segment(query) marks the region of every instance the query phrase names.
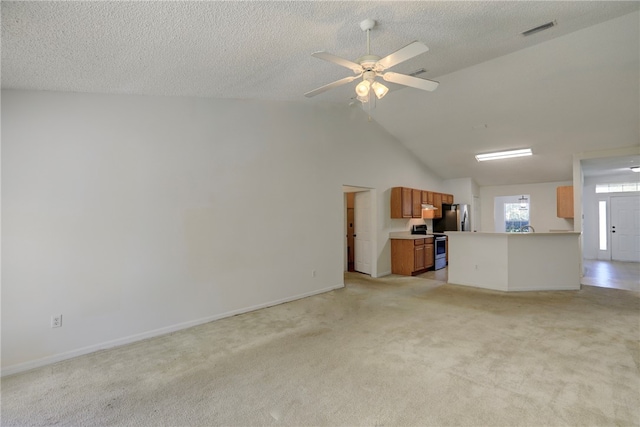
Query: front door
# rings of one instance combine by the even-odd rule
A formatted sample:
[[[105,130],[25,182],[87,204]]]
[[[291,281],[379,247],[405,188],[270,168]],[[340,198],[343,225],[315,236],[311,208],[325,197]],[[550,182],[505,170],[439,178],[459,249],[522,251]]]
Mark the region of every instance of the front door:
[[[611,198],[611,221],[610,225],[611,237],[611,256],[613,261],[627,261],[640,262],[640,196],[615,196]]]
[[[355,225],[354,229],[355,265],[355,271],[371,275],[371,232],[370,191],[364,191],[355,193]]]

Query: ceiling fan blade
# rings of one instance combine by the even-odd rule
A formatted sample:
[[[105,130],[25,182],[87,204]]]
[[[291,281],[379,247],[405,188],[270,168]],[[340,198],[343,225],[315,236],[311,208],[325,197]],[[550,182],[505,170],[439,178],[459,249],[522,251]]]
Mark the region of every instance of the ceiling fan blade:
[[[427,46],[422,43],[418,41],[415,41],[402,48],[379,60],[376,65],[380,66],[382,70],[390,68],[402,62],[412,58],[429,50]]]
[[[331,89],[351,82],[360,77],[362,74],[361,72],[360,75],[352,76],[347,77],[333,82],[323,86],[311,91],[304,94],[307,97],[312,97],[319,94]]]
[[[362,67],[361,65],[351,61],[323,51],[319,51],[312,54],[314,57],[328,61],[350,69],[355,73],[362,73]]]
[[[439,83],[435,81],[414,77],[407,75],[391,72],[387,72],[382,75],[383,79],[390,82],[412,87],[428,91],[434,91],[438,87]]]

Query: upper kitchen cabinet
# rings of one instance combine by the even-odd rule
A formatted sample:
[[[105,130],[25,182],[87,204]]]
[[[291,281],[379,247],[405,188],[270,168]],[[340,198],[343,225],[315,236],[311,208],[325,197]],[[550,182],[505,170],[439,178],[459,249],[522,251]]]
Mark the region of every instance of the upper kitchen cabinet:
[[[413,218],[413,190],[409,188],[399,187],[395,187],[391,189],[391,200],[390,204],[391,218]]]
[[[442,218],[442,194],[440,193],[433,193],[433,202],[432,204],[436,210],[435,210],[434,214],[434,218]]]
[[[453,204],[453,195],[439,193],[423,190],[414,189],[403,187],[395,187],[391,189],[391,197],[390,210],[391,218],[423,218],[423,213],[422,204],[432,205],[437,209],[433,211],[433,215],[427,218],[442,218],[442,204]]]
[[[557,188],[557,217],[562,218],[574,218],[574,209],[573,190],[573,186],[561,186]]]
[[[420,190],[413,189],[412,192],[412,217],[415,218],[421,218],[422,216],[422,191]]]
[[[433,203],[433,192],[423,190],[422,193],[422,203],[432,205]]]

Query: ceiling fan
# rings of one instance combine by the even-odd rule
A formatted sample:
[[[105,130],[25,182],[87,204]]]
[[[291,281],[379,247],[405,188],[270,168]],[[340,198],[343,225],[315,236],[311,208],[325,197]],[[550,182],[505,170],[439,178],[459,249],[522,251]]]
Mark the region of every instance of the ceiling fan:
[[[312,53],[314,57],[340,65],[353,71],[354,76],[349,76],[305,93],[305,97],[312,97],[331,89],[351,82],[362,77],[362,81],[355,88],[358,100],[364,103],[369,101],[370,91],[379,99],[386,95],[388,88],[376,80],[377,76],[386,81],[428,91],[434,91],[440,83],[434,81],[388,71],[386,70],[402,62],[428,51],[428,47],[421,42],[415,41],[383,58],[370,54],[370,31],[376,26],[376,20],[366,19],[360,23],[361,29],[367,32],[367,54],[359,58],[354,62],[323,51]]]

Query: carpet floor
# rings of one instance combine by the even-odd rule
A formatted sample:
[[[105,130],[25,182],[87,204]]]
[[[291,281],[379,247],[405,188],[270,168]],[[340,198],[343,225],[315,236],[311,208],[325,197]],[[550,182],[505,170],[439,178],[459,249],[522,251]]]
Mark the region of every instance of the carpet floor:
[[[343,289],[201,325],[179,332],[79,357],[1,379],[2,426],[215,426],[293,425],[305,426],[640,426],[640,294],[632,291],[585,286],[579,291],[504,293],[447,284],[434,280],[394,276],[378,279],[347,272]]]

